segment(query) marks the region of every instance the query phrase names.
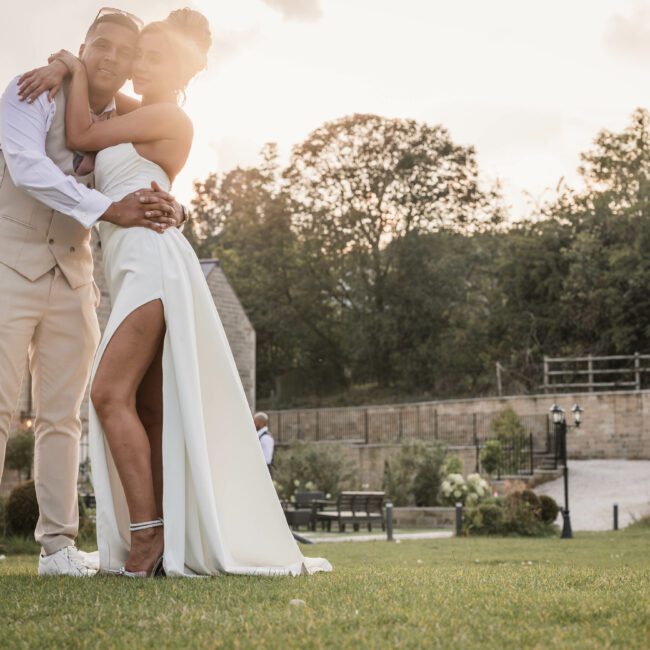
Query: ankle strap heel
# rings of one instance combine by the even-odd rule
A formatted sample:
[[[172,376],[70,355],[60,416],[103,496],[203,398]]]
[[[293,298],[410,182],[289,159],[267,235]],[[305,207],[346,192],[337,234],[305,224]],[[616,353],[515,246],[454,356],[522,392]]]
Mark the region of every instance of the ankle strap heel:
[[[156,561],[150,572],[140,571],[133,572],[126,570],[124,566],[114,573],[119,576],[130,578],[143,578],[160,576],[164,576],[163,561],[164,555],[161,555]],[[151,521],[134,523],[129,525],[129,532],[135,532],[151,528],[163,527],[164,523],[162,517]]]
[[[158,518],[158,519],[150,521],[130,524],[129,527],[130,532],[133,532],[146,529],[165,526],[162,518]]]

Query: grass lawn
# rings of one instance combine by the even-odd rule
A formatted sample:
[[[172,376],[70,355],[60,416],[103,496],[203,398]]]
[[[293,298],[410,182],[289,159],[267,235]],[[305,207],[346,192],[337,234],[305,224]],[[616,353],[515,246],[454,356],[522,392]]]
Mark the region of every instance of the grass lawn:
[[[373,527],[372,531],[362,528],[358,531],[354,531],[351,526],[347,526],[345,532],[339,532],[336,524],[331,531],[321,530],[319,526],[316,531],[300,530],[294,531],[299,535],[307,539],[316,539],[322,542],[331,540],[335,542],[339,539],[361,538],[372,537],[382,541],[386,539],[387,531],[382,531],[380,527]],[[439,532],[443,532],[452,533],[451,529],[447,528],[431,529],[401,527],[392,529],[395,536],[403,534],[417,534]],[[311,552],[307,550],[305,552],[308,556]]]
[[[34,556],[11,556],[0,562],[0,647],[131,648],[205,647],[216,648],[377,648],[381,647],[538,648],[648,648],[650,644],[650,528],[636,528],[614,533],[577,534],[575,540],[510,538],[506,539],[470,538],[414,541],[323,544],[302,547],[305,554],[326,556],[334,564],[334,573],[294,578],[224,577],[199,580],[168,579],[133,581],[107,577],[86,579],[60,578],[37,579]],[[290,599],[302,599],[306,605],[290,606]]]

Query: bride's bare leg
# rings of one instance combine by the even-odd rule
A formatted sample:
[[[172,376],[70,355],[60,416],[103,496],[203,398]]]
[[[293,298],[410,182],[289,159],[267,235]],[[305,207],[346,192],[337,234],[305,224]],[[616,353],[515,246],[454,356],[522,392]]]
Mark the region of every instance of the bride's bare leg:
[[[159,516],[155,495],[151,458],[151,448],[148,436],[136,410],[136,393],[159,348],[166,328],[161,300],[154,300],[140,307],[129,315],[120,325],[108,344],[94,378],[91,390],[91,399],[101,422],[125,492],[131,522],[135,523],[153,520]],[[149,571],[162,551],[164,545],[162,528],[152,528],[131,533],[131,549],[125,566],[128,571]]]
[[[156,507],[159,518],[163,516],[162,496],[163,492],[162,449],[163,411],[162,381],[163,377],[162,368],[163,340],[161,340],[159,347],[151,364],[147,370],[143,379],[137,391],[136,400],[136,406],[137,412],[148,436],[151,453],[151,463]]]

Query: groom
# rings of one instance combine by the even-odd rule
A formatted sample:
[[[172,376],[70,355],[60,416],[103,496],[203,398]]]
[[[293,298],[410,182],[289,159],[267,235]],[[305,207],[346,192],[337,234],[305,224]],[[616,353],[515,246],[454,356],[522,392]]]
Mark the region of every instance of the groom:
[[[83,576],[94,574],[92,561],[74,546],[78,530],[77,480],[81,429],[80,408],[100,334],[95,311],[100,297],[93,275],[90,229],[100,219],[124,227],[180,224],[180,207],[167,193],[145,189],[115,202],[91,188],[93,184],[93,156],[75,154],[65,146],[65,96],[62,89],[51,104],[45,92],[33,101],[19,101],[17,79],[11,82],[0,100],[0,393],[0,474],[1,478],[10,423],[18,401],[25,359],[28,353],[35,409],[35,483],[40,515],[34,535],[42,547],[38,573]],[[114,10],[102,10],[90,27],[79,54],[88,72],[90,103],[96,116],[104,116],[114,108],[114,96],[128,78],[140,28],[133,16]]]

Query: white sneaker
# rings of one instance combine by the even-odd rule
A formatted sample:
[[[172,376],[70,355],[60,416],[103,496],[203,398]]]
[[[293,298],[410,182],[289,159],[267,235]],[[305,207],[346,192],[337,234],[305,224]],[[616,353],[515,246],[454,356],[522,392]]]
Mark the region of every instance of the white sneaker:
[[[38,576],[55,575],[65,575],[79,577],[89,577],[95,575],[96,569],[90,567],[85,560],[81,553],[74,545],[70,545],[50,555],[45,556],[41,554],[39,561]]]
[[[99,551],[87,552],[78,549],[78,552],[81,556],[84,563],[88,568],[98,571],[100,566],[99,557]]]

